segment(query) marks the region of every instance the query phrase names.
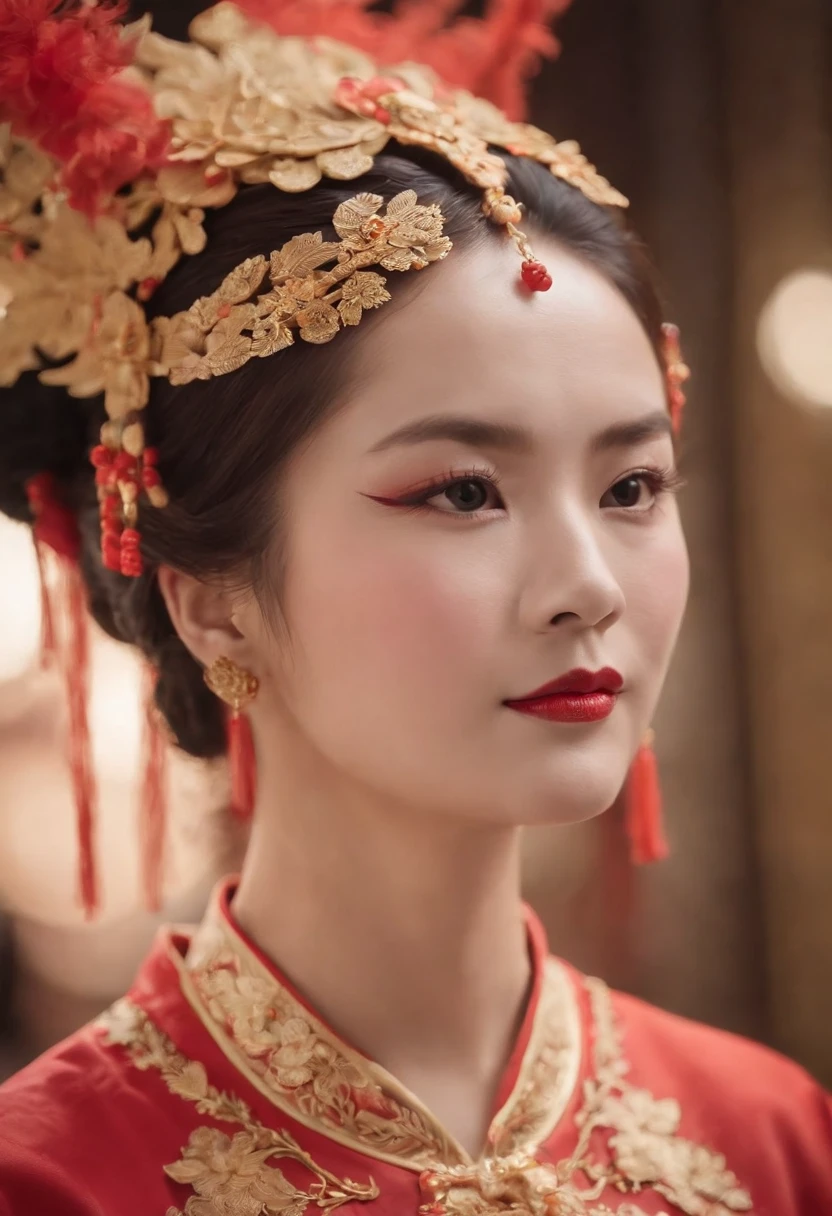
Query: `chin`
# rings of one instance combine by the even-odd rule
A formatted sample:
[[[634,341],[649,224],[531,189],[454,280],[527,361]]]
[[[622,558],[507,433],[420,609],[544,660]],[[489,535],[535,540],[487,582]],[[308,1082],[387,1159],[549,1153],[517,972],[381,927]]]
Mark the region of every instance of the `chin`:
[[[612,806],[626,781],[629,765],[628,757],[623,756],[596,758],[593,763],[561,762],[544,773],[530,774],[525,781],[519,773],[512,794],[507,800],[502,814],[508,821],[524,826],[537,826],[581,823],[600,815]]]

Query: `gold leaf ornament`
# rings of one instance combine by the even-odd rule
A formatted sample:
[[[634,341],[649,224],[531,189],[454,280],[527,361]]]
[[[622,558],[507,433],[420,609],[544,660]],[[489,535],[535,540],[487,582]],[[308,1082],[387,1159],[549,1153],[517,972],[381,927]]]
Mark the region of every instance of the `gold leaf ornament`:
[[[272,284],[276,285],[289,278],[302,279],[336,257],[339,251],[339,244],[335,242],[324,242],[320,232],[303,234],[293,238],[280,249],[271,255],[269,272]]]
[[[316,300],[297,313],[296,319],[300,329],[300,335],[306,341],[313,344],[323,344],[329,342],[338,332],[340,327],[339,314],[332,305],[323,300]]]
[[[61,367],[42,372],[40,378],[44,384],[65,386],[71,396],[87,397],[101,391],[105,392],[105,407],[108,417],[113,420],[123,420],[128,413],[143,409],[149,398],[150,374],[157,370],[151,358],[151,335],[144,312],[137,302],[121,292],[113,292],[106,298],[94,323],[93,337],[71,362]]]
[[[306,343],[327,344],[343,327],[357,325],[364,313],[391,300],[384,276],[365,268],[377,264],[388,270],[420,269],[446,257],[453,244],[443,233],[444,219],[437,204],[421,205],[412,189],[396,195],[385,205],[381,196],[363,193],[338,207],[333,222],[339,241],[325,241],[320,232],[297,235],[269,257],[251,257],[229,274],[215,292],[196,301],[188,310],[173,317],[156,319],[152,326],[153,351],[172,384],[180,385],[229,373],[254,358],[266,357],[292,346],[297,333]],[[271,290],[259,293],[267,275]]]
[[[342,286],[342,297],[337,307],[343,323],[347,325],[357,325],[365,310],[377,308],[391,299],[390,293],[386,290],[384,277],[374,272],[366,271],[356,271]]]

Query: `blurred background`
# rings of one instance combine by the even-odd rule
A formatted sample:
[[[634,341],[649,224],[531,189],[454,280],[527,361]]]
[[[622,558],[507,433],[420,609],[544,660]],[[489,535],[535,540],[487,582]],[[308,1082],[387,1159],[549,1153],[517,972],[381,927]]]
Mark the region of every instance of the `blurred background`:
[[[630,868],[620,809],[581,829],[534,831],[527,840],[527,893],[547,924],[553,948],[582,968],[668,1009],[756,1037],[787,1052],[832,1086],[832,639],[832,3],[827,0],[574,0],[556,27],[564,48],[534,84],[529,117],[559,138],[577,138],[588,155],[632,201],[632,220],[649,244],[693,369],[682,462],[689,484],[681,503],[692,556],[693,590],[684,631],[655,725],[673,857],[649,872]],[[0,539],[0,1077],[95,1014],[126,987],[160,920],[197,919],[215,879],[238,864],[245,843],[225,813],[225,774],[184,760],[172,763],[170,850],[163,914],[143,911],[135,842],[141,723],[138,669],[114,643],[96,643],[92,716],[100,785],[104,909],[95,924],[85,925],[74,901],[75,865],[73,814],[63,755],[65,729],[60,682],[38,668],[38,580],[28,529],[2,521]],[[132,6],[134,16],[150,10],[158,31],[179,38],[202,2],[161,0]]]

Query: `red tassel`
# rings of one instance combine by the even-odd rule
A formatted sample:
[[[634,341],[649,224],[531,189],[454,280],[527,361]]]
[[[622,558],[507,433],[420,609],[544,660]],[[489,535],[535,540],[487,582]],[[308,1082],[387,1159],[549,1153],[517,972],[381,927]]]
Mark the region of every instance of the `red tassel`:
[[[661,792],[656,757],[650,740],[642,745],[636,755],[629,775],[626,793],[626,822],[631,848],[631,858],[634,863],[642,865],[663,860],[669,855],[669,847],[664,833]]]
[[[79,854],[79,891],[81,903],[88,920],[93,918],[99,906],[99,884],[95,851],[95,810],[97,795],[88,718],[89,636],[86,595],[79,566],[62,559],[65,584],[64,601],[67,607],[67,636],[64,651],[64,674],[69,710],[69,760],[76,807]]]
[[[35,536],[35,548],[38,570],[40,593],[41,619],[40,666],[45,669],[51,665],[56,656],[56,641],[53,602],[53,594],[49,581],[48,565],[49,561],[49,549]]]
[[[154,696],[158,673],[149,665],[145,669],[143,754],[144,758],[144,773],[140,809],[140,832],[142,879],[147,909],[154,912],[160,911],[163,899],[166,832],[166,810],[167,744],[154,702]]]
[[[61,500],[55,480],[49,473],[43,473],[29,479],[25,485],[34,520],[33,528],[41,583],[42,605],[42,662],[57,661],[64,681],[68,708],[68,757],[75,805],[79,855],[78,864],[79,897],[87,919],[93,918],[99,904],[99,886],[94,845],[96,792],[88,717],[89,636],[86,594],[79,566],[80,536],[75,515]]]
[[[246,715],[232,712],[227,716],[227,738],[231,783],[231,810],[236,819],[243,821],[249,820],[253,814],[256,792],[256,759],[250,723]]]
[[[10,122],[14,133],[38,142],[42,149],[62,163],[62,185],[68,192],[71,206],[95,216],[122,185],[137,178],[146,167],[157,168],[163,163],[168,142],[168,125],[156,115],[148,90],[120,76],[134,59],[134,39],[127,39],[119,22],[127,7],[124,3],[65,3],[61,0],[0,0],[0,122]]]

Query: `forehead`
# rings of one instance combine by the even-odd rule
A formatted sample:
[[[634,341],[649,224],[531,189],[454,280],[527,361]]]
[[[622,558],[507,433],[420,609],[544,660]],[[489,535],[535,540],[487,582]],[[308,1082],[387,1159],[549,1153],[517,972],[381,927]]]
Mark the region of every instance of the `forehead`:
[[[425,270],[414,290],[392,305],[358,344],[356,366],[363,408],[382,411],[386,423],[438,410],[522,416],[525,425],[562,430],[571,425],[594,429],[664,405],[663,377],[649,340],[628,302],[605,276],[548,238],[535,240],[536,255],[545,262],[554,282],[549,292],[530,294],[519,285],[520,260],[512,244],[493,239],[472,250],[453,251],[443,263]]]

